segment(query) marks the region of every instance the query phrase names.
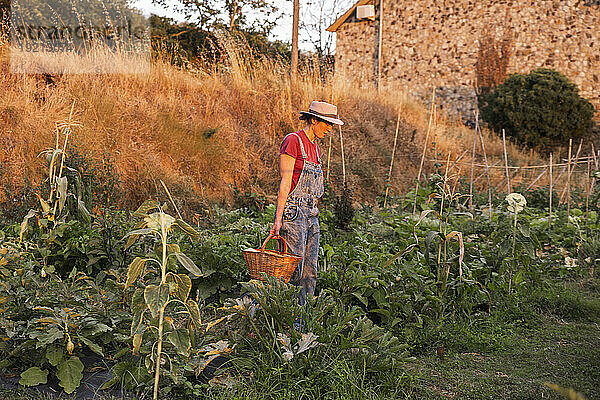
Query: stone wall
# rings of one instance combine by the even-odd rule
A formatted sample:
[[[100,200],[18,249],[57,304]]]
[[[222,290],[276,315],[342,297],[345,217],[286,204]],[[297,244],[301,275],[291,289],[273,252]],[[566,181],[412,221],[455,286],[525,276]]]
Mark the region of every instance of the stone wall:
[[[493,29],[499,38],[506,24],[513,30],[514,44],[508,73],[525,73],[540,67],[552,68],[563,73],[579,87],[582,96],[592,101],[596,109],[600,110],[600,7],[589,2],[574,0],[418,0],[414,1],[386,0],[384,20],[382,86],[407,89],[419,98],[430,97],[432,87],[438,88],[442,104],[446,103],[446,109],[471,117],[475,107],[474,100],[475,66],[481,33],[487,29]],[[352,16],[337,30],[336,71],[356,81],[359,86],[373,85],[376,79],[379,1],[374,1],[377,9],[376,21],[358,21]]]

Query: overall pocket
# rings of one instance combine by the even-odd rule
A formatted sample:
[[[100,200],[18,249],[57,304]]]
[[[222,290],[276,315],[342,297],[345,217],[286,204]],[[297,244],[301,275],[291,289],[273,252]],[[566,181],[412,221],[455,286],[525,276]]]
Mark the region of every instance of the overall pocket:
[[[283,217],[283,221],[287,222],[291,222],[297,219],[299,212],[299,207],[296,205],[289,205],[284,208]]]

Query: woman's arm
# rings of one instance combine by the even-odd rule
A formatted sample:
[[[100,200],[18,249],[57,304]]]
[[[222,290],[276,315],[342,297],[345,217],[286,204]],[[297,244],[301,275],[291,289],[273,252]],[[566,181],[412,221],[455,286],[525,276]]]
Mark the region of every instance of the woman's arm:
[[[280,171],[281,179],[277,199],[277,203],[274,224],[270,231],[270,234],[275,235],[279,235],[279,231],[283,223],[282,217],[286,201],[290,191],[292,181],[293,171],[295,163],[295,158],[286,154],[282,154],[280,157]]]

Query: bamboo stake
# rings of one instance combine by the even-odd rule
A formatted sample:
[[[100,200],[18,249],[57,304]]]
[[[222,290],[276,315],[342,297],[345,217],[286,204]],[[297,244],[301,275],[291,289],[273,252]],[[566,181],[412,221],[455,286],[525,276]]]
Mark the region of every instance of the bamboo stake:
[[[481,132],[481,129],[479,127],[479,135],[482,147],[482,149],[484,157],[484,161],[486,168],[487,179],[488,185],[488,197],[489,211],[489,215],[490,221],[492,218],[492,210],[491,189],[490,178],[486,152],[485,147],[483,136]]]
[[[576,155],[575,159],[578,160],[579,154],[581,150],[583,140],[581,140]],[[561,194],[560,202],[562,203],[566,192],[567,190],[566,186],[563,190],[563,191]],[[573,168],[569,173],[568,180],[570,183],[570,179],[573,172],[578,163],[575,163]],[[571,165],[571,162],[569,162],[569,165]],[[570,186],[569,188],[569,194],[570,192]]]
[[[390,165],[388,176],[388,181],[386,186],[386,190],[384,200],[384,208],[385,208],[387,204],[387,200],[389,189],[391,182],[392,170],[394,161],[397,139],[399,130],[400,116],[400,111],[398,111],[397,123],[396,128],[395,134],[394,143]]]
[[[507,186],[508,193],[511,193],[511,187],[509,173],[507,157],[506,143],[505,136],[505,130],[503,129],[502,131],[503,147],[505,163],[506,174]]]
[[[588,219],[589,206],[590,186],[591,188],[590,183],[591,161],[588,157],[587,169],[586,184],[586,202],[585,221],[587,225]]]
[[[333,135],[330,135],[329,138],[328,154],[327,163],[327,171],[326,180],[329,184],[330,170],[330,161],[331,157],[332,139]]]
[[[472,200],[473,194],[473,188],[474,168],[475,154],[477,139],[478,112],[475,113],[476,123],[476,128],[474,132],[473,143],[472,151],[471,172],[470,178],[469,195],[469,209],[472,210],[473,208],[473,204]]]
[[[331,155],[332,141],[333,135],[330,134],[329,137],[328,155],[327,158],[327,165],[326,182],[329,183],[330,171],[330,163]],[[330,99],[330,103],[334,105],[334,86],[335,85],[331,84]]]
[[[571,173],[570,164],[572,152],[572,139],[570,139],[569,144],[569,158],[567,178],[567,215],[569,218],[570,214],[570,183]]]
[[[553,184],[553,155],[554,154],[550,153],[549,174],[550,181],[549,198],[549,218],[548,225],[550,229],[551,227],[552,211],[552,204]]]
[[[528,191],[541,177],[547,173],[547,169],[546,169],[542,171],[538,176],[527,188]]]
[[[596,171],[598,168],[598,161],[596,157],[595,151],[593,143],[591,145],[593,157],[594,157],[594,164]],[[591,180],[591,183],[589,189],[589,194],[591,197],[591,193],[595,185],[596,181],[596,179],[594,175]]]
[[[533,148],[530,149],[530,155],[527,164],[527,166],[529,166],[534,163],[533,162],[534,156],[533,152]],[[524,176],[525,174],[524,180],[527,180],[529,177],[529,173],[528,169],[525,169]],[[544,171],[546,170],[545,168]]]
[[[339,127],[340,142],[341,148],[342,163],[343,177],[343,183],[345,186],[346,181],[346,177],[345,160],[344,152],[343,139],[342,130],[340,125],[338,125]]]
[[[454,160],[454,161],[450,167],[449,170],[452,171],[454,167],[458,164],[460,164],[459,161],[465,156],[468,151],[469,150],[465,150],[458,158]],[[461,170],[459,167],[459,171]]]
[[[484,172],[479,175],[474,181],[473,183],[475,184],[476,183],[483,177],[486,175],[486,170],[484,170]],[[497,165],[500,161],[497,161],[495,164],[490,166],[490,168],[491,168]]]
[[[180,220],[183,220],[183,218],[178,209],[167,187],[163,181],[161,180],[159,180],[166,192],[171,202],[177,213]]]
[[[434,109],[435,99],[435,95],[436,89],[435,91],[435,87],[432,92],[432,98],[430,114],[429,122],[425,140],[424,142],[421,160],[416,182],[414,202],[413,205],[413,216],[416,212],[416,208],[417,196],[419,188],[420,177],[422,172],[427,145],[432,123]]]
[[[561,177],[567,169],[567,167],[568,166],[564,165],[557,177],[554,181],[556,187]],[[554,164],[554,166],[557,166],[562,165],[564,164]]]

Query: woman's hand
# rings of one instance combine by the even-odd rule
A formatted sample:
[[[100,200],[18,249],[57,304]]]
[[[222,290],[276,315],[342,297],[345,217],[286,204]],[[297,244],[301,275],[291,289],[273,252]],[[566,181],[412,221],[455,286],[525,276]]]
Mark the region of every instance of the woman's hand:
[[[279,232],[282,226],[282,221],[280,220],[275,222],[270,230],[270,235],[274,235],[278,236],[279,234]]]

